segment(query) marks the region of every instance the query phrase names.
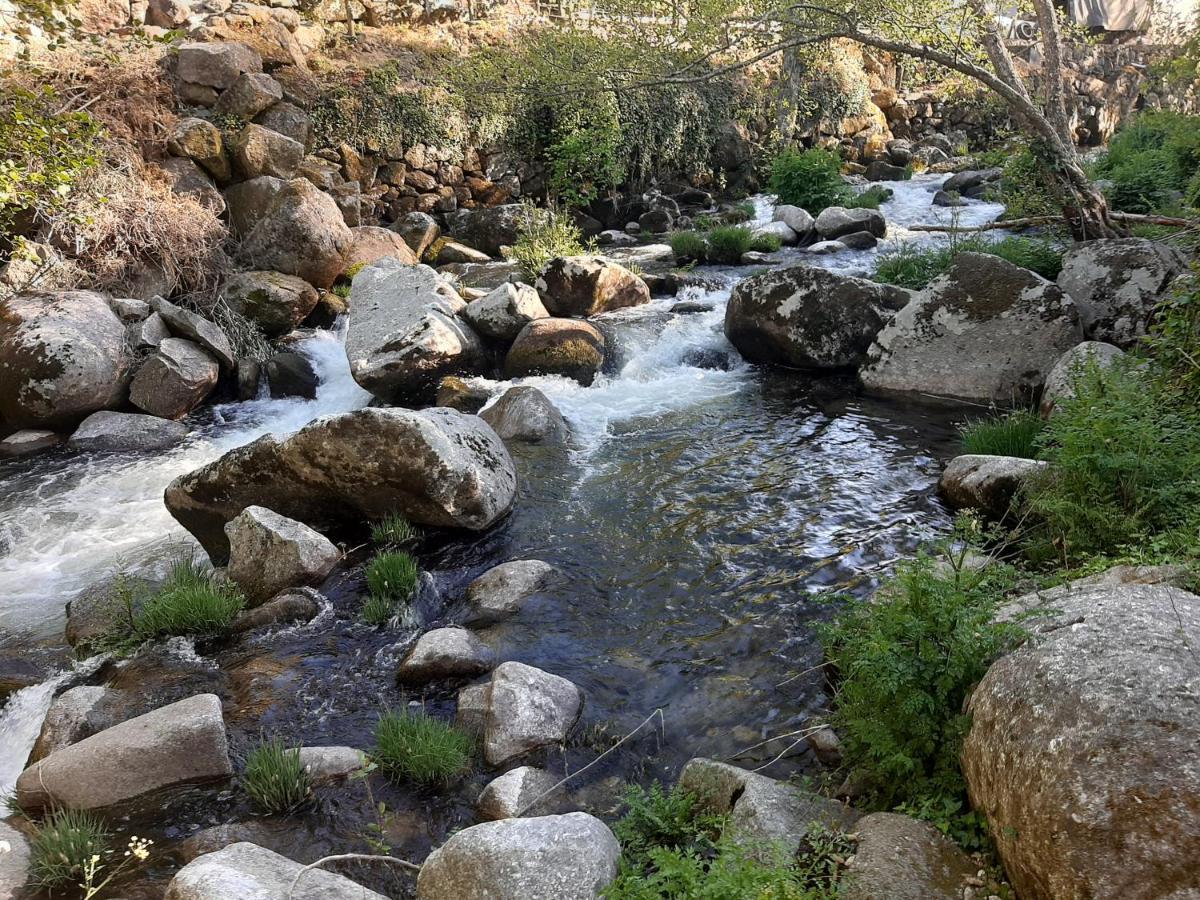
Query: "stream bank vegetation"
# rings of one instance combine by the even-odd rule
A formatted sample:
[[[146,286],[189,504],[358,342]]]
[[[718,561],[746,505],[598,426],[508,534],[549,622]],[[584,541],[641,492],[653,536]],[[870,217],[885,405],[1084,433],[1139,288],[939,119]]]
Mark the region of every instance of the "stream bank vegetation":
[[[419,575],[419,565],[412,555],[403,550],[386,550],[376,555],[366,566],[365,574],[369,595],[361,610],[361,616],[368,624],[379,626],[386,625],[396,613],[401,605],[410,600],[416,587]]]
[[[375,745],[370,754],[373,763],[390,778],[428,787],[443,787],[470,770],[473,745],[471,737],[457,727],[421,713],[388,710],[381,715],[375,730]]]
[[[258,808],[265,813],[283,815],[294,812],[312,801],[312,785],[307,771],[302,762],[298,746],[290,746],[277,736],[268,740],[263,740],[247,755],[243,780],[244,789]]]

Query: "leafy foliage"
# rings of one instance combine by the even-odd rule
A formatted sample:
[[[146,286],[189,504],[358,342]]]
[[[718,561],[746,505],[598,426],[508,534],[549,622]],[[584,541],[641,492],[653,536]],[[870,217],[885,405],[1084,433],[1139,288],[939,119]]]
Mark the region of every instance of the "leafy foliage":
[[[552,198],[572,206],[584,206],[606,190],[613,189],[624,180],[626,169],[621,154],[623,138],[618,106],[613,96],[609,94],[592,98],[590,103],[557,115],[551,140],[545,152],[550,168],[549,186]]]
[[[947,551],[948,565],[939,569],[927,554],[903,563],[872,600],[852,600],[836,619],[821,630],[827,658],[838,674],[834,724],[843,742],[844,758],[882,805],[925,802],[929,798],[961,799],[966,793],[957,759],[969,720],[962,712],[964,699],[1013,636],[1013,627],[993,623],[992,616],[999,597],[1012,579],[1012,571],[996,562],[977,572],[963,566],[964,553]]]
[[[217,578],[212,571],[206,569],[192,559],[180,559],[174,563],[168,577],[157,593],[147,601],[134,619],[133,631],[142,638],[176,635],[212,636],[224,632],[246,603],[240,590],[231,583]]]
[[[1055,182],[1051,158],[1036,140],[1026,144],[1005,148],[998,194],[995,199],[1005,204],[1003,219],[1013,219],[1060,214],[1062,208]]]
[[[894,195],[893,190],[881,185],[872,185],[866,190],[846,200],[843,205],[847,208],[854,209],[878,209],[881,204],[891,199]]]
[[[299,755],[299,747],[287,746],[279,737],[263,742],[249,753],[247,758],[243,782],[247,793],[260,809],[270,814],[285,814],[295,811],[310,801],[312,794],[310,779]]]
[[[95,856],[104,854],[108,846],[109,834],[102,821],[92,813],[68,809],[57,809],[52,811],[37,831],[31,842],[31,882],[39,887],[51,889],[61,888],[79,883],[84,877],[85,866]]]
[[[1194,267],[1191,275],[1178,281],[1172,291],[1159,300],[1150,334],[1146,342],[1156,364],[1165,374],[1164,382],[1185,397],[1200,398],[1200,271]]]
[[[750,227],[743,225],[728,225],[714,228],[707,234],[707,253],[709,261],[717,264],[734,265],[740,263],[742,255],[750,250],[754,242],[754,236]]]
[[[781,239],[776,234],[763,233],[758,234],[752,234],[751,241],[749,247],[750,251],[756,252],[771,253],[778,251],[782,245]]]
[[[1043,422],[1037,414],[1026,410],[1017,410],[1004,415],[970,421],[960,429],[961,442],[964,453],[1005,456],[1032,459],[1036,458],[1038,449],[1037,440],[1043,428]]]
[[[703,235],[693,231],[677,231],[669,235],[668,242],[672,250],[676,263],[683,265],[690,263],[703,262],[707,255],[707,244]]]
[[[761,853],[754,853],[729,841],[721,841],[710,855],[703,855],[693,850],[655,847],[648,851],[648,870],[638,871],[623,861],[617,878],[602,894],[608,900],[738,900],[745,897],[757,900],[832,900],[836,895],[830,891],[806,888],[799,873],[789,866],[785,856],[776,853],[763,862]]]
[[[1117,209],[1128,212],[1166,212],[1172,208],[1177,194],[1188,192],[1200,165],[1200,117],[1167,111],[1142,112],[1112,138],[1108,151],[1095,166],[1096,175],[1113,183],[1107,192],[1111,204]],[[1191,196],[1188,201],[1194,206],[1200,197]]]
[[[1023,489],[1023,501],[1035,524],[1026,537],[1026,549],[1035,561],[1058,560],[1069,564],[1093,555],[1111,555],[1147,541],[1195,549],[1200,540],[1200,441],[1200,413],[1183,396],[1132,365],[1102,369],[1091,361],[1075,376],[1075,397],[1060,400],[1043,433],[1041,458],[1051,464]]]
[[[844,205],[852,199],[853,193],[840,175],[841,160],[835,153],[819,149],[801,150],[789,149],[780,153],[771,163],[768,182],[769,190],[777,196],[780,203],[798,206],[815,216],[827,207]]]
[[[523,200],[523,214],[518,237],[511,250],[511,258],[516,261],[527,278],[534,279],[551,260],[557,257],[578,255],[587,252],[589,248],[584,242],[582,232],[566,211],[559,208],[540,209],[530,202]]]
[[[470,737],[455,727],[422,714],[388,711],[381,716],[375,731],[375,746],[371,759],[391,777],[411,781],[421,785],[433,785],[446,784],[469,769],[472,744]]]
[[[951,268],[957,255],[964,252],[984,253],[998,256],[1051,280],[1061,272],[1063,251],[1057,243],[1044,239],[1010,236],[996,242],[977,236],[957,240],[948,247],[923,249],[914,244],[902,244],[892,251],[880,255],[873,276],[875,280],[919,291]]]
[[[697,796],[677,787],[667,791],[656,781],[647,788],[631,784],[624,797],[626,811],[613,830],[620,843],[624,860],[635,867],[640,867],[649,861],[649,852],[655,848],[706,852],[712,849],[721,832],[723,818],[699,810]]]

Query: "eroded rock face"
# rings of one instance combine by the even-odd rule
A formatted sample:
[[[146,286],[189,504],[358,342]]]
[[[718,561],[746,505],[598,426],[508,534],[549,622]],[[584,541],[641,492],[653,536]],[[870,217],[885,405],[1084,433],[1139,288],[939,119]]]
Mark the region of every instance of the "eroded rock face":
[[[586,386],[591,384],[604,364],[605,354],[605,340],[600,331],[588,322],[573,319],[548,318],[533,320],[521,330],[506,356],[505,371],[509,378],[540,374],[561,375],[575,380]]]
[[[216,386],[219,376],[218,362],[193,342],[179,338],[169,338],[162,341],[155,352],[140,367],[130,386],[130,401],[140,409],[152,415],[168,419],[177,419],[186,415],[203,401]]]
[[[979,866],[959,848],[930,825],[907,816],[891,813],[874,813],[861,818],[854,826],[859,838],[852,862],[845,873],[842,894],[849,900],[962,900],[967,880],[976,877]]]
[[[1023,646],[994,663],[969,699],[972,724],[962,750],[962,764],[974,808],[986,815],[1006,872],[1019,897],[1037,900],[1119,897],[1131,900],[1192,896],[1198,887],[1196,861],[1200,856],[1200,682],[1200,596],[1164,585],[1127,584],[1089,586],[1054,599],[1043,616],[1022,623],[1032,634]]]
[[[506,662],[496,668],[487,690],[487,712],[484,736],[484,754],[489,765],[500,766],[527,753],[549,745],[562,742],[576,722],[582,709],[583,698],[579,688],[567,679],[518,662]]]
[[[118,691],[105,686],[78,686],[65,691],[55,699],[47,713],[29,760],[34,763],[55,751],[66,747],[116,724],[122,719]]]
[[[262,59],[258,53],[244,44],[233,42],[199,42],[182,44],[179,48],[177,58],[177,75],[182,82],[202,85],[221,90],[231,87],[244,72],[262,72]]]
[[[866,354],[880,329],[915,296],[910,291],[861,279],[839,275],[818,267],[792,266],[752,276],[736,285],[726,309],[725,334],[746,360],[819,370],[832,370],[856,366],[865,360]]]
[[[213,694],[201,694],[169,705],[121,723],[46,756],[22,773],[15,787],[23,807],[38,809],[51,805],[73,809],[100,809],[122,803],[167,787],[224,778],[232,774],[220,700]]]
[[[472,374],[482,370],[486,362],[486,352],[480,337],[457,315],[465,305],[430,267],[405,265],[395,258],[384,258],[360,271],[354,278],[350,306],[350,320],[346,340],[346,352],[355,381],[384,402],[400,402],[433,393],[442,376],[457,374]]]
[[[392,230],[399,234],[419,260],[441,235],[441,229],[436,220],[430,214],[415,211],[407,214],[399,219],[390,226]]]
[[[500,438],[480,418],[441,408],[420,411],[370,408],[319,419],[282,441],[266,436],[234,450],[196,471],[175,479],[166,489],[165,499],[169,512],[198,539],[213,560],[223,563],[230,553],[223,526],[248,506],[269,504],[275,511],[322,531],[351,519],[360,521],[398,512],[415,524],[481,531],[508,513],[516,496],[516,473],[511,459]]]
[[[345,877],[319,868],[307,871],[292,891],[291,887],[303,865],[253,843],[239,842],[197,857],[178,871],[168,886],[163,900],[230,900],[235,897],[251,900],[290,897],[294,900],[386,900],[384,895],[376,893]]]
[[[483,674],[492,669],[496,662],[495,652],[470,631],[462,628],[449,627],[434,629],[422,635],[400,664],[397,671],[397,679],[401,684],[418,685],[435,680],[449,678],[471,678]]]
[[[59,427],[73,425],[93,412],[118,406],[123,401],[132,363],[124,326],[102,295],[88,291],[66,291],[55,293],[22,294],[8,299],[0,312],[0,420],[17,427]]]
[[[231,309],[258,325],[267,337],[278,337],[292,331],[312,312],[318,301],[318,292],[309,283],[298,277],[271,271],[250,271],[233,274],[221,288],[222,295]]]
[[[607,826],[591,815],[576,812],[564,815],[514,819],[484,823],[459,831],[428,857],[417,879],[417,900],[573,900],[594,900],[616,877],[621,847]]]
[[[516,386],[507,390],[496,402],[481,412],[480,416],[490,425],[503,440],[542,444],[560,444],[566,440],[570,432],[568,425],[558,409],[541,391],[530,386]]]
[[[939,481],[939,492],[953,509],[976,508],[993,517],[1001,517],[1008,512],[1013,498],[1026,481],[1046,468],[1047,462],[1011,457],[983,455],[962,455],[955,458],[948,464]]]
[[[300,178],[287,182],[278,190],[266,211],[246,236],[239,253],[251,268],[281,272],[301,278],[318,288],[328,288],[343,271],[353,244],[353,236],[333,198],[317,189],[310,181]]]
[[[1110,343],[1126,350],[1145,334],[1157,300],[1173,278],[1186,268],[1185,262],[1176,250],[1161,243],[1139,238],[1123,238],[1090,241],[1073,245],[1064,256],[1063,269],[1057,280],[1058,285],[1076,304],[1084,334],[1089,340]]]
[[[622,308],[644,304],[650,302],[650,292],[643,280],[619,264],[594,256],[575,256],[554,258],[539,274],[535,287],[546,309],[554,316],[571,317],[585,317]]]
[[[1110,368],[1125,355],[1123,351],[1111,344],[1089,341],[1080,344],[1063,354],[1047,376],[1040,403],[1040,414],[1046,419],[1052,414],[1057,404],[1074,397],[1076,379],[1086,372],[1089,366],[1094,366],[1103,371]]]
[[[511,343],[529,322],[550,316],[536,290],[529,285],[506,282],[484,296],[470,302],[463,311],[463,316],[484,337],[498,341]]]
[[[1032,398],[1059,357],[1082,339],[1075,307],[1056,285],[991,254],[961,253],[950,270],[921,292],[882,329],[869,352],[867,365],[860,374],[866,391],[876,394],[911,394],[1005,404],[1024,398]]]
[[[169,449],[183,440],[189,432],[186,425],[154,416],[101,410],[85,419],[70,437],[68,444],[72,449],[83,452],[146,451]]]
[[[248,506],[235,518],[226,524],[224,529],[230,548],[227,576],[241,588],[251,606],[269,599],[284,590],[318,583],[326,577],[342,556],[335,545],[322,535],[300,522],[289,519],[261,506]]]
[[[158,296],[152,302],[153,307],[166,323],[172,333],[178,337],[192,341],[214,357],[225,368],[232,369],[236,363],[232,348],[223,330],[213,322],[196,313],[173,304]]]
[[[466,598],[469,605],[468,624],[490,624],[515,615],[530,597],[549,586],[559,573],[556,568],[540,560],[514,560],[499,565],[490,569],[471,582],[466,591]]]

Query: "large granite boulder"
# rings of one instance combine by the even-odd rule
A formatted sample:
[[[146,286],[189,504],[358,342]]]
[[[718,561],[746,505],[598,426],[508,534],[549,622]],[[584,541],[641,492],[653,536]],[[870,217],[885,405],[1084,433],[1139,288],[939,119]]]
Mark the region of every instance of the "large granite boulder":
[[[463,316],[483,337],[510,344],[529,321],[547,318],[549,314],[535,288],[525,284],[506,282],[483,296],[470,302],[463,311]]]
[[[397,670],[397,679],[401,684],[420,685],[434,680],[452,678],[473,678],[489,671],[496,665],[496,654],[468,629],[454,627],[436,628],[423,634],[401,662]]]
[[[501,766],[535,750],[564,741],[581,713],[584,698],[578,687],[564,678],[518,662],[504,662],[494,671],[485,696],[486,716],[483,738],[484,757],[490,765]]]
[[[591,815],[579,812],[564,815],[509,819],[481,824],[459,831],[426,859],[417,880],[417,900],[596,900],[617,875],[621,847],[608,827]]]
[[[868,364],[860,374],[866,391],[876,394],[910,394],[1003,404],[1033,397],[1062,353],[1079,343],[1081,336],[1076,308],[1054,283],[991,254],[961,253],[947,273],[937,279],[883,327],[870,351]]]
[[[274,200],[286,183],[283,179],[268,175],[264,175],[229,186],[223,193],[226,204],[227,222],[231,235],[237,239],[243,239],[262,220],[270,209]]]
[[[210,354],[226,369],[233,369],[236,364],[235,356],[227,336],[221,328],[207,318],[157,297],[152,302],[153,307],[167,325],[173,335],[193,342]]]
[[[1018,895],[1026,900],[1053,900],[1109,897],[1136,900],[1194,897],[1200,885],[1196,864],[1200,848],[1200,597],[1166,585],[1127,584],[1087,587],[1056,598],[1040,616],[1021,623],[1031,634],[1023,645],[994,664],[972,694],[967,710],[973,719],[960,756],[973,807],[986,816],[1007,876]]]
[[[1102,372],[1110,368],[1125,356],[1124,352],[1114,345],[1101,342],[1085,341],[1063,354],[1047,376],[1041,397],[1039,410],[1042,416],[1048,419],[1058,404],[1075,396],[1075,381],[1092,366]]]
[[[558,409],[543,392],[531,386],[516,386],[509,389],[498,399],[479,414],[490,425],[503,440],[539,444],[562,444],[570,434],[568,425]]]
[[[140,367],[130,386],[130,401],[140,409],[152,415],[168,419],[177,419],[186,415],[207,398],[218,382],[219,368],[217,361],[193,342],[179,338],[169,338],[162,341],[156,350]]]
[[[142,452],[167,450],[181,442],[189,433],[186,425],[154,416],[103,410],[92,414],[72,433],[68,441],[69,448],[82,452],[105,452],[128,451]]]
[[[168,138],[167,148],[170,153],[176,156],[189,158],[203,169],[219,184],[227,183],[232,175],[230,161],[225,152],[223,136],[220,129],[207,120],[192,117],[183,119],[176,124]]]
[[[816,370],[834,370],[857,366],[865,360],[867,351],[882,327],[915,296],[905,289],[838,274],[822,268],[799,265],[772,269],[744,280],[734,288],[725,313],[725,334],[746,360]]]
[[[1156,302],[1173,278],[1186,269],[1186,262],[1174,248],[1162,243],[1140,238],[1098,240],[1074,244],[1064,255],[1062,271],[1058,277],[1057,284],[1076,304],[1084,334],[1089,340],[1110,343],[1127,350],[1146,333]]]
[[[377,226],[364,226],[352,227],[353,241],[352,249],[347,259],[347,271],[353,273],[386,257],[393,257],[403,264],[414,265],[418,262],[417,256],[405,241],[403,237],[394,231]]]
[[[54,293],[21,294],[5,300],[0,321],[0,421],[16,427],[57,427],[73,425],[95,411],[116,407],[123,402],[132,363],[124,325],[102,295],[88,291],[65,291]]]
[[[164,497],[170,513],[198,539],[215,562],[224,563],[230,550],[223,526],[248,506],[261,505],[322,531],[350,520],[360,522],[397,512],[415,524],[480,531],[489,527],[510,511],[516,492],[516,475],[512,460],[499,437],[480,418],[440,407],[423,411],[371,408],[317,419],[293,435],[280,439],[267,435],[171,482]]]
[[[1009,511],[1012,499],[1028,479],[1045,469],[1048,464],[1042,461],[1002,456],[968,454],[956,457],[948,464],[939,481],[939,492],[952,509],[975,508],[997,519]]]
[[[292,889],[297,876],[304,868],[301,864],[253,843],[239,842],[199,856],[179,870],[169,884],[163,900],[257,900],[387,900],[383,895],[372,891],[345,877],[320,868],[307,870]]]
[[[231,275],[222,286],[221,293],[230,309],[255,323],[267,337],[279,337],[295,329],[316,307],[319,293],[307,282],[295,276],[273,271],[247,271]]]
[[[228,778],[232,773],[220,700],[213,694],[200,694],[120,723],[48,755],[25,770],[18,779],[15,794],[25,809],[38,809],[51,806],[73,809],[99,809],[113,806],[173,786]]]
[[[394,231],[404,240],[418,260],[422,258],[427,250],[441,237],[442,231],[436,220],[429,214],[417,211],[413,211],[396,220],[389,228]]]
[[[585,317],[622,308],[645,304],[650,301],[649,289],[641,278],[621,265],[598,256],[572,256],[553,259],[539,274],[535,287],[545,307],[551,315],[565,317]]]
[[[492,207],[458,210],[447,215],[450,234],[456,239],[491,256],[499,256],[503,247],[515,245],[527,216],[521,204],[507,204]]]
[[[886,220],[880,212],[870,209],[849,209],[841,207],[826,207],[817,217],[814,224],[816,233],[823,240],[832,240],[842,236],[865,231],[877,238],[885,238],[887,230]]]
[[[234,118],[249,121],[283,99],[283,90],[280,84],[269,75],[261,73],[242,73],[230,88],[224,91],[213,106],[213,115],[224,118]]]
[[[974,883],[980,866],[950,840],[930,825],[907,816],[893,813],[872,813],[856,822],[857,845],[852,860],[846,870],[838,896],[847,900],[963,900]]]
[[[562,318],[545,318],[532,321],[523,328],[510,348],[505,360],[505,373],[510,378],[534,375],[559,375],[573,379],[586,386],[591,385],[605,361],[605,339],[597,328],[586,321]]]
[[[334,199],[319,190],[307,179],[299,178],[287,182],[278,190],[266,211],[245,237],[239,252],[243,261],[252,269],[278,271],[301,278],[318,288],[328,288],[345,269],[346,261],[353,246],[353,235]]]
[[[467,623],[473,625],[483,625],[495,623],[516,614],[529,598],[550,585],[559,573],[558,569],[541,560],[514,560],[493,567],[471,582],[466,589],[466,598],[469,608]]]
[[[316,584],[326,577],[341,558],[341,553],[327,538],[300,522],[289,519],[261,506],[248,506],[237,516],[226,524],[224,529],[230,548],[227,577],[241,588],[250,606],[260,604],[286,589]]]
[[[357,383],[385,402],[398,403],[432,395],[443,376],[478,373],[484,369],[488,357],[481,338],[458,316],[465,304],[431,267],[407,265],[394,258],[384,258],[361,270],[354,278],[350,304],[350,318],[345,347],[352,375]]]

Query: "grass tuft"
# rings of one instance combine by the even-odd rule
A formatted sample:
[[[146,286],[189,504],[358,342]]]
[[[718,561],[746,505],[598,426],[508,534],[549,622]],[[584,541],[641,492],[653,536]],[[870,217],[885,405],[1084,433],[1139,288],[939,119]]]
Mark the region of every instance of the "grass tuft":
[[[398,513],[391,513],[371,525],[371,537],[373,542],[378,545],[392,547],[401,547],[415,543],[419,537],[419,532],[405,517]]]
[[[750,250],[753,242],[753,234],[751,229],[744,225],[730,225],[713,228],[707,236],[708,252],[709,261],[718,264],[735,265],[740,263],[742,255]]]
[[[877,210],[881,204],[891,199],[894,194],[892,189],[879,185],[873,185],[861,193],[856,195],[845,202],[844,207],[852,209],[870,209]]]
[[[406,551],[385,551],[374,557],[366,567],[366,581],[370,595],[359,612],[364,621],[375,626],[385,626],[395,614],[399,604],[409,602],[415,590],[419,574],[419,568],[415,559]]]
[[[892,251],[880,256],[873,276],[874,280],[915,290],[922,290],[935,279],[949,270],[958,254],[965,252],[974,252],[998,256],[1016,265],[1030,270],[1052,281],[1061,273],[1063,249],[1057,244],[1046,240],[1015,236],[992,242],[977,235],[956,241],[951,247],[923,249],[911,244],[902,244]]]
[[[285,814],[295,811],[310,801],[312,794],[310,778],[301,761],[297,747],[289,747],[280,739],[274,738],[259,744],[247,757],[243,783],[247,793],[259,808],[268,814]]]
[[[134,632],[144,639],[163,636],[186,635],[210,636],[223,633],[246,604],[240,589],[231,583],[217,579],[212,571],[204,568],[193,559],[182,559],[175,562],[167,579],[157,593],[147,601],[134,620]]]
[[[1017,410],[1001,416],[971,421],[960,428],[960,437],[964,453],[1036,459],[1038,450],[1038,438],[1042,431],[1044,422],[1035,414],[1026,410]]]
[[[523,201],[522,218],[517,239],[511,249],[510,257],[517,262],[526,278],[535,279],[550,261],[558,257],[567,257],[587,253],[590,245],[584,241],[583,233],[566,210],[557,208],[541,209],[529,201]]]
[[[375,763],[391,777],[414,782],[421,785],[444,785],[469,770],[472,743],[471,738],[456,727],[424,715],[389,710],[381,716],[375,732],[375,746],[372,756]]]
[[[30,880],[34,885],[51,890],[82,882],[84,866],[94,855],[103,856],[107,848],[109,834],[102,821],[92,813],[68,809],[57,809],[50,813],[33,838],[31,845],[31,863]]]
[[[676,263],[682,265],[703,262],[707,254],[707,243],[702,235],[693,231],[679,231],[671,234],[668,238]]]

